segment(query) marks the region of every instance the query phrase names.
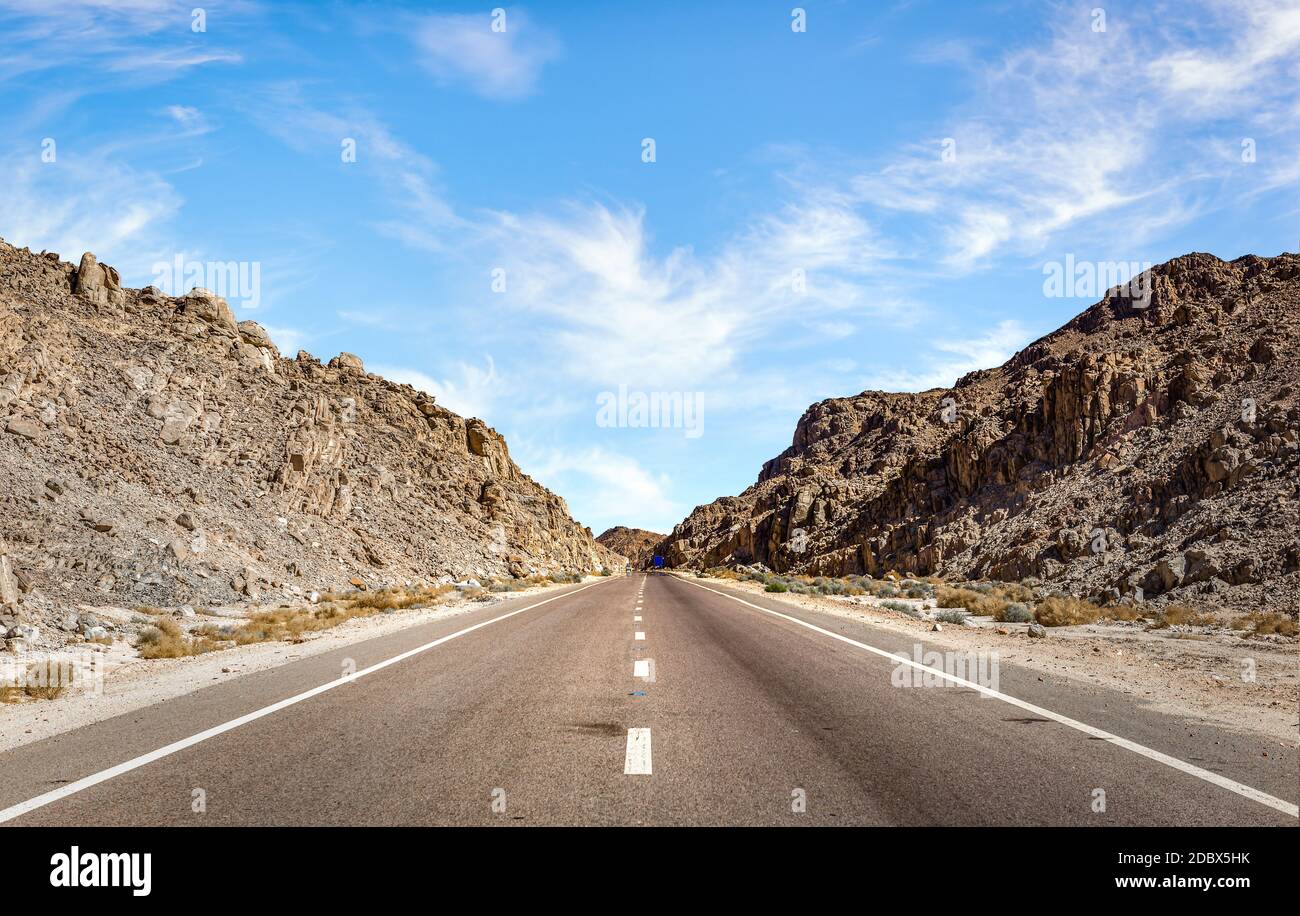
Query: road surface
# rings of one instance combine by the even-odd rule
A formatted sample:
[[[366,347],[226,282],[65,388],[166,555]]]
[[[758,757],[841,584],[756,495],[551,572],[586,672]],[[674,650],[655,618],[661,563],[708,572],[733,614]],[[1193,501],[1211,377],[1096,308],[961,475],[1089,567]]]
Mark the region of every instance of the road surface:
[[[1297,752],[1245,735],[1144,710],[1132,698],[1002,664],[996,696],[958,685],[899,686],[894,652],[913,657],[914,637],[800,609],[716,583],[661,574],[623,577],[499,604],[239,678],[0,755],[0,820],[7,825],[465,825],[479,824],[1014,825],[1297,825]],[[342,677],[350,658],[357,674]]]

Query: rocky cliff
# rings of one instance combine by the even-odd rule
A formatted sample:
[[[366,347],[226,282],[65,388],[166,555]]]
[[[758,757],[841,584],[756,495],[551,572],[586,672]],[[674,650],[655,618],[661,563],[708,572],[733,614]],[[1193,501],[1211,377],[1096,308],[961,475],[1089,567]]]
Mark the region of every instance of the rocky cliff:
[[[653,556],[656,545],[664,539],[663,534],[637,528],[630,528],[623,526],[616,526],[605,531],[597,537],[596,541],[614,552],[628,558],[634,568],[641,568],[648,565]]]
[[[622,563],[570,517],[563,501],[518,470],[502,437],[478,419],[463,419],[414,389],[365,372],[360,358],[344,353],[324,364],[304,351],[285,359],[257,323],[237,322],[226,301],[198,289],[181,298],[123,288],[115,271],[86,254],[76,266],[0,242],[0,613],[7,623],[75,602],[174,605],[431,579],[583,572]]]
[[[967,374],[951,389],[909,394],[873,392],[816,403],[799,421],[791,447],[764,465],[757,482],[743,493],[697,508],[660,547],[678,567],[759,561],[777,570],[826,574],[902,572],[969,578],[1030,580],[1095,598],[1197,597],[1218,605],[1294,610],[1300,602],[1300,357],[1300,256],[1244,257],[1229,263],[1207,254],[1188,254],[1152,269],[1148,302],[1118,290],[999,367]]]

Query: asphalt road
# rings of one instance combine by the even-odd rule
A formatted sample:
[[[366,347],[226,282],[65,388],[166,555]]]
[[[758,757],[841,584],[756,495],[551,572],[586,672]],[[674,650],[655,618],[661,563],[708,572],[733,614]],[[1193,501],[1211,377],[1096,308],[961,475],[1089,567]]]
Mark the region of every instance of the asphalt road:
[[[450,825],[488,824],[1007,825],[1296,825],[1297,780],[1300,764],[1294,749],[1144,709],[1130,697],[1001,664],[997,690],[1049,715],[956,684],[936,685],[898,686],[898,664],[878,651],[914,654],[913,638],[694,580],[637,575],[500,604],[240,678],[0,755],[0,817],[9,825]],[[176,741],[180,749],[139,761]],[[348,658],[360,674],[342,680]],[[374,671],[368,667],[410,653]]]

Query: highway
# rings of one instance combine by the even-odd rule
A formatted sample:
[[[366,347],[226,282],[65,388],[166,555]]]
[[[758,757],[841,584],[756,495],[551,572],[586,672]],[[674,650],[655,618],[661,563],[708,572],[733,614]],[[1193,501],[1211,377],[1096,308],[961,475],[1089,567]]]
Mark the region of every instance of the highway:
[[[1297,751],[1271,746],[1267,757],[1250,736],[1146,710],[1131,697],[1002,663],[996,693],[941,680],[934,686],[899,686],[897,653],[913,658],[915,638],[732,589],[714,580],[638,574],[502,602],[226,682],[0,755],[0,820],[7,825],[1297,825]]]

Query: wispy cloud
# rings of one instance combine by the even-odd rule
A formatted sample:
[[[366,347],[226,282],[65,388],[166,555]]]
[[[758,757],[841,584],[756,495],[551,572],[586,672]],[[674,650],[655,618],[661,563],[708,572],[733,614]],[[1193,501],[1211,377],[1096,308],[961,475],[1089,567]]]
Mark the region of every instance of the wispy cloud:
[[[318,151],[322,146],[341,151],[344,140],[354,140],[356,163],[364,168],[368,162],[379,166],[368,171],[382,183],[398,216],[375,220],[376,229],[417,249],[434,252],[444,252],[454,239],[462,242],[472,227],[455,213],[439,186],[437,163],[399,139],[374,113],[361,103],[345,101],[331,110],[312,101],[306,85],[292,81],[271,85],[245,97],[241,105],[262,128],[292,148],[307,153]]]
[[[60,152],[53,163],[41,162],[36,153],[12,155],[0,161],[0,173],[7,188],[0,198],[0,224],[9,238],[27,246],[57,251],[73,261],[84,251],[92,250],[113,261],[125,275],[147,275],[149,265],[167,253],[162,227],[177,213],[182,203],[179,194],[161,177],[100,156]]]
[[[751,224],[714,254],[702,255],[683,245],[656,254],[646,224],[646,210],[577,203],[551,215],[498,214],[490,237],[510,281],[506,301],[565,353],[563,363],[571,373],[604,384],[646,384],[682,388],[701,384],[734,367],[743,349],[786,325],[835,314],[880,317],[883,303],[870,297],[872,268],[892,255],[863,219],[832,196],[811,195]]]
[[[1031,340],[1031,334],[1016,320],[1003,320],[994,328],[983,334],[970,337],[939,338],[931,342],[932,351],[922,371],[887,371],[868,375],[864,381],[864,388],[891,391],[923,391],[935,388],[948,388],[968,372],[995,367],[1003,363]]]
[[[552,32],[537,25],[520,10],[502,10],[501,15],[485,12],[471,15],[437,14],[420,17],[413,30],[413,37],[419,53],[419,63],[441,84],[463,84],[484,97],[496,99],[520,98],[535,92],[543,65],[559,56],[561,44]]]
[[[504,392],[504,381],[498,373],[495,362],[490,355],[485,355],[483,365],[461,362],[455,364],[455,377],[437,379],[422,370],[384,364],[371,365],[370,370],[400,384],[408,384],[433,396],[444,407],[466,417],[476,417],[495,422],[493,404]]]
[[[652,473],[632,457],[600,447],[535,450],[523,443],[515,452],[516,459],[524,470],[548,488],[569,495],[569,500],[590,507],[608,507],[578,519],[598,531],[615,523],[665,530],[681,517],[684,507],[668,497],[672,482],[667,475]]]

